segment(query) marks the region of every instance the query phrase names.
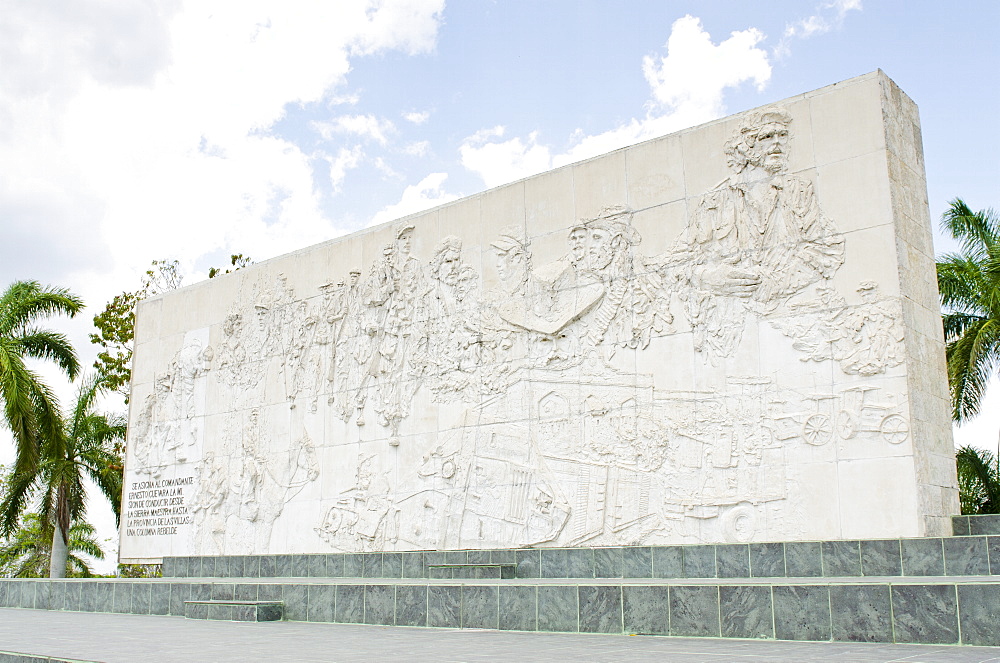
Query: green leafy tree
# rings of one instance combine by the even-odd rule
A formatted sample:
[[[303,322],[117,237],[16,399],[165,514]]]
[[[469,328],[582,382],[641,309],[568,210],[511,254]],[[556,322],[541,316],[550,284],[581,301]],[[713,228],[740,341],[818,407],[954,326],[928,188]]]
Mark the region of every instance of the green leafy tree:
[[[43,286],[36,281],[19,281],[10,285],[0,297],[0,400],[3,406],[5,423],[11,430],[16,446],[15,471],[30,472],[37,468],[41,439],[61,436],[61,419],[57,400],[51,389],[45,385],[38,374],[25,364],[26,358],[53,361],[70,379],[74,379],[79,371],[77,355],[65,335],[40,327],[39,322],[44,318],[58,314],[74,317],[84,306],[81,299],[66,289]]]
[[[956,453],[961,514],[1000,514],[1000,457],[989,451],[969,446],[963,446]]]
[[[964,422],[978,414],[990,379],[1000,366],[1000,217],[991,209],[974,212],[960,199],[955,199],[942,217],[942,229],[959,242],[961,251],[944,255],[937,263],[937,275],[942,305],[948,377],[955,422]]]
[[[81,379],[73,407],[63,418],[58,434],[42,436],[39,462],[30,470],[21,470],[16,465],[8,480],[0,509],[0,531],[9,536],[15,531],[30,499],[37,496],[39,500],[38,516],[52,528],[50,577],[63,577],[71,538],[71,529],[74,524],[84,522],[86,505],[84,477],[90,478],[111,503],[116,519],[120,520],[120,507],[123,476],[123,463],[118,451],[122,447],[127,425],[123,417],[96,413],[97,400],[108,389],[106,376],[94,374]]]
[[[105,375],[108,388],[121,393],[127,400],[131,377],[131,362],[133,351],[135,307],[140,300],[180,287],[182,279],[179,271],[179,262],[175,260],[154,260],[142,278],[141,287],[135,291],[126,291],[115,296],[93,320],[97,333],[90,334],[90,342],[102,346],[94,365],[99,372]]]
[[[36,513],[29,513],[24,516],[22,524],[0,548],[0,573],[3,577],[26,578],[45,577],[49,575],[52,537],[52,526]],[[103,561],[105,554],[95,537],[96,529],[87,522],[76,522],[69,529],[68,554],[65,561],[64,577],[92,577],[93,573],[87,561],[81,554]]]
[[[217,268],[213,267],[209,269],[208,278],[213,278],[219,275],[231,273],[249,265],[252,264],[252,260],[248,257],[243,256],[243,254],[232,254],[230,257],[230,261],[232,269],[226,268],[223,272],[222,268]]]
[[[143,299],[175,289],[180,286],[182,278],[179,272],[179,262],[175,260],[155,260],[143,276],[139,290],[123,292],[113,298],[101,313],[94,317],[94,324],[97,332],[90,335],[91,342],[102,347],[94,365],[96,369],[108,376],[108,386],[124,396],[127,403],[131,377],[131,363],[134,344],[135,306]],[[219,275],[227,274],[252,264],[251,259],[240,254],[232,254],[230,258],[230,268],[209,268],[208,277],[213,278]]]

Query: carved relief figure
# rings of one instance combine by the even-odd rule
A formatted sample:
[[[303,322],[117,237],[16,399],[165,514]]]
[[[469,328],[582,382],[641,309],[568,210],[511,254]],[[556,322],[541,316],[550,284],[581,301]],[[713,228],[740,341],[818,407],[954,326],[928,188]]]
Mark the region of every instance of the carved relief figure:
[[[410,402],[417,386],[412,374],[411,355],[417,340],[414,335],[424,314],[422,296],[427,290],[426,279],[419,261],[411,255],[413,226],[404,224],[396,229],[396,241],[384,249],[382,260],[374,265],[366,285],[366,303],[372,309],[366,332],[375,338],[373,354],[366,378],[375,379],[374,408],[378,415],[379,424],[389,428],[394,442],[398,442],[396,438],[400,421],[409,413]]]
[[[903,360],[903,336],[902,307],[898,299],[880,297],[875,281],[863,281],[857,289],[862,303],[851,306],[829,286],[822,286],[816,290],[820,298],[789,304],[789,310],[793,315],[772,319],[770,323],[793,340],[793,348],[803,353],[799,360],[806,361],[836,360],[845,374],[869,376],[884,373],[886,369],[900,365]]]
[[[725,146],[733,175],[703,197],[684,236],[667,263],[679,264],[685,310],[693,326],[696,350],[722,357],[731,355],[740,340],[747,314],[765,315],[810,284],[832,277],[844,260],[844,239],[819,209],[811,182],[787,173],[790,115],[782,108],[772,107],[746,114],[735,136]]]

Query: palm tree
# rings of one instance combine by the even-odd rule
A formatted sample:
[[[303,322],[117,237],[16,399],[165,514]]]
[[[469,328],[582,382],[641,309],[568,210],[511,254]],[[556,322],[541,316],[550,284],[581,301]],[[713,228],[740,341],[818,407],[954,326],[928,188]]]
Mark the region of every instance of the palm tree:
[[[43,577],[49,574],[52,533],[52,524],[45,522],[36,512],[24,515],[23,523],[10,540],[0,548],[0,576],[16,578]],[[72,525],[69,531],[69,552],[65,564],[64,575],[70,577],[93,577],[93,571],[79,552],[101,561],[106,556],[95,537],[96,529],[87,522],[77,522]]]
[[[961,423],[977,415],[988,384],[1000,365],[1000,217],[991,209],[973,213],[961,199],[955,199],[942,217],[942,226],[961,246],[960,252],[944,255],[937,263],[937,274],[942,306],[945,310],[943,317],[947,365],[954,420]]]
[[[22,471],[15,467],[9,479],[0,508],[0,530],[8,536],[14,531],[29,499],[40,493],[39,514],[43,521],[52,525],[52,539],[50,569],[51,577],[64,577],[72,526],[84,520],[86,505],[84,476],[89,477],[111,503],[116,519],[120,521],[120,505],[123,476],[121,456],[118,451],[125,437],[126,425],[123,417],[96,413],[97,400],[107,389],[107,379],[99,373],[82,378],[72,410],[61,421],[58,434],[44,436],[41,441],[40,460],[31,471]]]
[[[1000,514],[1000,459],[990,451],[964,445],[956,452],[960,501],[962,514]]]
[[[40,438],[58,436],[61,423],[57,400],[54,394],[42,381],[37,373],[26,366],[25,359],[52,360],[73,380],[80,370],[76,354],[65,335],[39,327],[37,323],[42,318],[56,314],[65,314],[73,318],[83,307],[82,300],[66,289],[41,286],[37,281],[18,281],[10,285],[0,297],[0,397],[4,410],[4,419],[12,432],[16,446],[15,471],[32,471],[39,460]]]

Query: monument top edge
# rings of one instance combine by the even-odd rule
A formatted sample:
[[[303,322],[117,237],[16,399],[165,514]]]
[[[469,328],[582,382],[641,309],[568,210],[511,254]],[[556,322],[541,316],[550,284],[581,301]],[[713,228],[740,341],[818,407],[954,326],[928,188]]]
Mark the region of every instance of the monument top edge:
[[[571,168],[671,136],[678,136],[699,131],[753,111],[776,105],[787,105],[826,94],[846,86],[863,83],[873,79],[882,78],[899,87],[882,69],[878,69],[802,93],[741,110],[712,120],[627,145],[590,157],[562,165],[555,168],[482,190],[436,206],[408,214],[376,225],[368,226],[256,262],[240,270],[246,275],[261,269],[272,262],[344,242],[446,209],[506,188],[517,185],[537,177]],[[140,308],[166,297],[204,286],[211,280],[206,278],[169,291],[150,296],[138,302]],[[236,272],[220,274],[214,280],[228,277]]]

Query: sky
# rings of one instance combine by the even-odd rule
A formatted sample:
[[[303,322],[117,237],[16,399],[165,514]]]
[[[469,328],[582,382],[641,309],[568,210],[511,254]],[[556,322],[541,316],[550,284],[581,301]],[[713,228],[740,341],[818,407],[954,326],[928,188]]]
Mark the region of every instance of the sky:
[[[582,159],[882,68],[920,107],[930,210],[938,253],[956,249],[935,225],[951,199],[961,196],[973,209],[1000,208],[999,46],[999,2],[910,0],[904,4],[866,0],[672,1],[632,0],[339,0],[335,2],[234,0],[0,0],[0,287],[25,278],[71,288],[89,305],[77,319],[49,323],[70,335],[87,366],[98,350],[87,341],[92,319],[116,293],[135,289],[152,260],[177,259],[188,285],[236,253],[262,260]],[[956,431],[956,441],[996,448],[1000,421],[1000,385],[992,386],[981,417]],[[107,531],[110,512],[95,501],[91,516]],[[0,430],[0,462],[10,462],[12,447]],[[67,401],[73,391],[47,372]]]

